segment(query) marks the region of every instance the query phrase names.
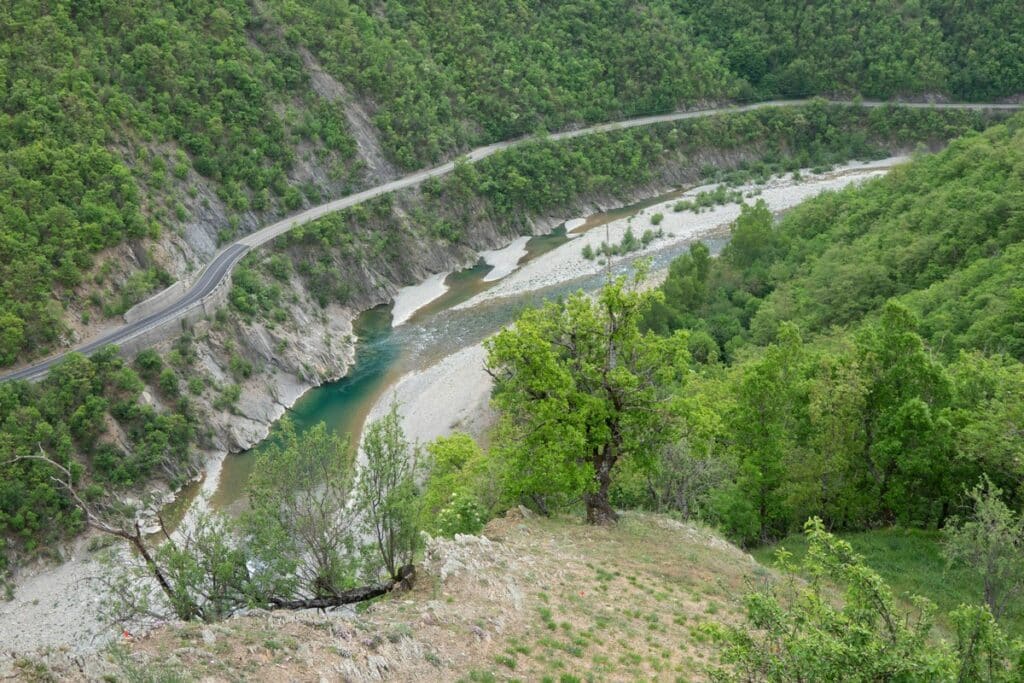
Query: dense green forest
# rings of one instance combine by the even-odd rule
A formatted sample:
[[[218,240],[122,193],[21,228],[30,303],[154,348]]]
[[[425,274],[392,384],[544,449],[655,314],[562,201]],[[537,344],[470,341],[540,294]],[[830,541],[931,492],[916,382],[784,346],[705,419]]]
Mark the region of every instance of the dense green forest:
[[[103,257],[102,251],[127,240],[153,239],[188,218],[182,200],[196,189],[184,183],[193,172],[205,177],[232,211],[270,208],[273,198],[285,208],[296,209],[303,199],[288,183],[286,174],[296,159],[295,145],[302,141],[336,155],[350,166],[355,149],[341,112],[313,95],[299,56],[261,27],[246,2],[214,3],[16,2],[0,9],[0,206],[0,364],[10,364],[27,348],[42,353],[60,342],[66,305],[98,290],[88,301],[95,315],[115,315],[167,280],[129,281],[123,288],[134,292],[128,301],[102,299],[114,289],[110,269],[121,271],[125,265]]]
[[[948,0],[894,3],[818,1],[796,5],[780,0],[655,1],[641,4],[578,0],[569,3],[394,0],[384,3],[335,0],[306,3],[280,1],[272,4],[291,41],[308,46],[341,81],[361,90],[379,106],[376,119],[390,151],[404,164],[429,161],[450,147],[492,140],[580,121],[599,121],[632,114],[658,112],[709,101],[759,99],[842,92],[880,98],[926,93],[976,100],[1024,92],[1023,22],[1017,4],[1009,0],[990,2],[968,9]]]
[[[924,156],[863,187],[826,195],[801,205],[777,223],[761,204],[746,206],[720,259],[711,259],[700,245],[674,263],[662,288],[665,298],[648,312],[646,324],[657,331],[689,330],[689,349],[703,370],[686,391],[706,412],[706,440],[688,456],[722,461],[721,478],[688,501],[744,542],[762,542],[798,530],[808,516],[819,515],[833,529],[862,529],[891,523],[935,529],[959,511],[964,489],[985,475],[998,485],[1014,509],[1021,505],[1019,427],[1024,396],[1024,366],[1019,341],[1021,327],[1019,247],[1024,235],[1024,122],[1018,116],[1006,124],[959,139],[939,154]]]
[[[105,500],[112,489],[119,489],[160,476],[178,486],[193,473],[191,454],[197,428],[197,416],[187,396],[180,395],[178,379],[155,354],[142,355],[134,368],[125,364],[112,346],[87,358],[74,353],[53,369],[43,383],[0,383],[0,531],[0,589],[4,584],[9,554],[24,556],[55,553],[52,544],[84,528],[82,513],[54,479],[55,469],[37,458],[48,457],[68,468],[87,501]],[[144,379],[155,382],[161,376],[161,400],[173,407],[161,410],[151,399],[143,401]],[[184,367],[191,362],[189,339],[182,338],[172,358]]]
[[[236,234],[241,214],[284,213],[321,197],[321,189],[289,181],[296,164],[310,158],[327,167],[336,193],[366,182],[341,104],[315,95],[303,49],[368,106],[385,152],[402,168],[417,167],[484,142],[586,122],[718,102],[819,94],[883,97],[932,94],[975,100],[1008,96],[1022,92],[1022,15],[1010,0],[966,8],[947,0],[887,3],[824,1],[801,5],[725,0],[709,3],[660,0],[642,5],[588,1],[565,3],[389,1],[245,2],[16,2],[0,7],[0,293],[0,365],[66,344],[68,309],[80,310],[82,321],[116,315],[169,280],[161,265],[144,256],[140,271],[119,262],[107,250],[126,241],[144,245],[182,226],[199,197],[197,184],[213,190],[227,207],[226,226],[213,226],[223,240]]]
[[[883,98],[918,92],[945,93],[957,98],[977,100],[1021,92],[1024,87],[1024,55],[1019,48],[1024,25],[1019,6],[1012,2],[991,1],[969,4],[938,0],[881,3],[868,1],[791,3],[783,0],[678,0],[672,4],[691,20],[691,29],[699,41],[721,52],[724,64],[741,80],[742,93],[753,97],[782,96],[812,92],[859,92],[866,96]]]
[[[781,579],[758,576],[745,600],[746,622],[707,629],[725,649],[716,680],[1018,680],[1024,587],[1021,426],[1024,419],[1024,362],[1017,339],[1023,322],[1017,259],[1024,232],[1024,116],[959,139],[939,154],[922,155],[877,180],[812,199],[777,220],[761,201],[743,206],[719,259],[700,243],[672,263],[664,283],[654,292],[644,290],[645,268],[610,281],[593,297],[581,292],[526,312],[485,344],[499,422],[486,452],[454,436],[431,445],[444,464],[426,480],[426,497],[450,517],[460,511],[464,532],[479,528],[479,520],[518,501],[545,515],[570,510],[593,524],[611,524],[623,508],[648,508],[711,524],[751,549],[805,529],[805,541],[785,543],[801,552],[799,563],[784,549],[775,564],[789,572]],[[879,563],[884,576],[834,532],[844,532]]]
[[[271,324],[287,323],[288,281],[294,271],[319,303],[344,302],[374,284],[352,277],[361,262],[401,264],[403,251],[424,240],[462,243],[475,221],[491,221],[514,235],[530,216],[557,209],[586,193],[625,193],[656,180],[664,168],[674,165],[723,179],[760,178],[801,167],[830,164],[853,157],[868,158],[884,155],[886,148],[938,144],[961,133],[985,128],[987,117],[974,112],[946,112],[893,108],[868,110],[820,103],[805,107],[766,110],[656,126],[558,143],[540,142],[501,153],[476,166],[463,165],[450,177],[425,185],[414,210],[403,211],[389,195],[325,218],[285,235],[274,249],[251,253],[235,272],[228,306],[242,319],[260,318]],[[35,429],[14,428],[22,412],[57,404],[53,396],[62,390],[59,382],[47,381],[38,386],[6,384],[0,410],[0,424],[12,424],[3,434],[3,452],[27,454],[43,450],[63,463],[82,462],[82,480],[96,483],[100,490],[119,489],[164,472],[163,461],[127,455],[137,449],[135,438],[119,445],[109,443],[117,431],[109,425],[123,419],[109,399],[91,401],[103,437],[79,441],[69,424],[81,405],[41,415],[48,429],[71,433],[71,440],[40,439]],[[0,529],[14,541],[12,548],[20,554],[77,529],[75,519],[64,521],[68,503],[41,463],[24,461],[3,470],[8,486],[0,500]],[[216,409],[229,409],[238,396],[238,383],[252,374],[254,368],[235,353],[231,360],[232,380],[212,387],[192,373],[195,356],[190,338],[185,336],[164,359],[145,351],[134,363],[137,372],[171,413],[193,418],[192,399],[207,392]],[[727,174],[716,168],[698,168],[702,153],[737,153],[736,168]],[[203,435],[195,429],[167,455],[167,467],[175,473],[188,458],[188,447]],[[92,393],[102,398],[103,382]]]
[[[822,168],[851,159],[881,158],[894,149],[939,145],[965,132],[982,130],[992,118],[977,112],[890,108],[869,109],[818,102],[802,107],[775,108],[670,123],[553,143],[545,139],[510,149],[476,164],[460,164],[452,175],[425,182],[413,208],[388,196],[328,216],[283,235],[272,251],[250,254],[235,274],[231,304],[245,316],[261,315],[265,320],[283,320],[281,285],[293,270],[279,252],[283,251],[319,304],[349,302],[354,295],[370,293],[375,284],[359,276],[347,277],[346,273],[361,273],[360,263],[401,265],[403,254],[430,240],[465,245],[478,225],[491,224],[511,236],[527,231],[533,217],[567,210],[583,196],[613,196],[624,200],[639,188],[671,182],[667,178],[730,182],[760,179],[802,168]],[[703,161],[714,158],[720,167]]]

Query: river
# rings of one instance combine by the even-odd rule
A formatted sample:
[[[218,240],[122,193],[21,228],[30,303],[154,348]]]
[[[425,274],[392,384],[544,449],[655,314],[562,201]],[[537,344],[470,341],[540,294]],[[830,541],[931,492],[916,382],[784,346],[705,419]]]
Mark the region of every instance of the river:
[[[377,307],[360,314],[353,326],[358,339],[354,363],[346,377],[310,390],[288,411],[287,416],[299,431],[323,421],[331,431],[348,435],[353,442],[358,440],[368,413],[386,391],[405,373],[426,367],[455,350],[479,342],[513,321],[520,311],[550,299],[565,296],[578,289],[593,291],[604,282],[605,275],[591,275],[516,296],[487,301],[477,306],[456,310],[452,308],[498,284],[483,280],[492,267],[481,261],[470,268],[450,274],[445,280],[447,292],[422,307],[403,325],[392,327],[391,305]],[[274,440],[275,433],[273,429],[267,439],[246,452],[227,456],[222,466],[217,488],[209,500],[214,509],[238,511],[243,503],[245,486],[258,453]],[[591,230],[677,196],[678,190],[632,205],[590,216],[580,229]],[[569,241],[564,223],[549,234],[532,237],[527,243],[521,266]],[[666,267],[671,260],[688,250],[691,240],[651,254],[654,269]],[[726,242],[724,237],[702,239],[716,254]],[[613,265],[614,273],[630,272],[635,257]]]
[[[357,442],[368,414],[389,389],[405,374],[429,367],[458,349],[476,344],[513,321],[521,310],[580,289],[595,291],[608,276],[594,261],[581,267],[579,253],[582,242],[600,243],[609,228],[611,241],[616,243],[625,229],[633,226],[639,236],[654,212],[663,212],[667,229],[679,231],[663,244],[657,241],[642,253],[618,259],[612,265],[613,274],[630,272],[637,258],[651,258],[653,271],[663,269],[698,239],[706,243],[716,255],[726,243],[725,228],[738,212],[737,204],[709,208],[697,214],[672,212],[673,201],[696,190],[679,189],[626,206],[570,222],[568,235],[564,223],[549,234],[530,238],[514,273],[502,280],[485,281],[492,267],[482,261],[470,268],[450,274],[444,279],[445,292],[417,309],[403,324],[392,326],[391,305],[374,308],[359,315],[353,326],[358,339],[354,364],[346,377],[310,390],[286,414],[300,431],[319,422]],[[852,164],[828,173],[796,180],[787,177],[775,179],[764,186],[748,186],[748,197],[764,198],[778,212],[822,191],[838,189],[859,180],[881,175],[901,157],[865,165]],[[209,503],[215,509],[237,512],[244,504],[245,487],[257,454],[275,439],[274,428],[268,438],[245,453],[226,456]],[[532,269],[547,274],[549,278],[525,277]]]

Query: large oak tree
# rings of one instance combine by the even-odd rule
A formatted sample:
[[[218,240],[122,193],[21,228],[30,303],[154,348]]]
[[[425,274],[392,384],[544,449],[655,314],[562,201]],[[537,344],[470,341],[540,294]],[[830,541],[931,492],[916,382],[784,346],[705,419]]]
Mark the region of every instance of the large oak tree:
[[[513,327],[504,330],[486,343],[488,371],[495,380],[494,401],[503,414],[499,448],[507,455],[517,493],[539,500],[554,495],[583,496],[588,522],[599,525],[614,522],[617,516],[608,499],[616,464],[629,457],[639,465],[653,462],[658,449],[673,440],[681,410],[677,391],[690,367],[685,335],[666,337],[640,332],[638,322],[658,293],[637,291],[638,278],[629,283],[623,277],[606,285],[594,298],[579,291],[567,300],[524,312]]]

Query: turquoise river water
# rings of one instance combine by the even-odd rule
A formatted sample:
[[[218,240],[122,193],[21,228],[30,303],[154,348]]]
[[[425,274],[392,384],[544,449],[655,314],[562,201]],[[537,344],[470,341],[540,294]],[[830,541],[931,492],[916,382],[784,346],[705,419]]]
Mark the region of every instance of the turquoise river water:
[[[405,373],[428,366],[462,347],[479,342],[513,321],[523,309],[580,289],[593,291],[606,279],[604,274],[584,277],[519,296],[486,301],[472,308],[457,310],[451,308],[493,285],[482,280],[491,268],[481,261],[473,267],[451,274],[446,281],[448,292],[416,312],[406,324],[392,329],[390,305],[377,307],[361,314],[353,325],[358,338],[354,363],[346,377],[310,390],[286,414],[299,431],[323,421],[332,430],[357,441],[368,413],[387,389]],[[245,453],[226,455],[217,489],[209,501],[214,509],[237,511],[244,505],[245,487],[257,453],[276,437],[273,428],[268,438]],[[678,191],[618,209],[591,216],[573,232],[583,232],[635,213],[648,206],[671,199]],[[568,240],[564,224],[549,234],[531,238],[527,245],[527,254],[519,265],[563,244]],[[663,268],[674,258],[688,249],[688,244],[678,244],[651,254],[653,269]],[[716,253],[724,246],[725,237],[702,240]],[[629,272],[633,266],[630,259],[613,266],[615,274]],[[192,497],[187,493],[179,499],[183,508]]]

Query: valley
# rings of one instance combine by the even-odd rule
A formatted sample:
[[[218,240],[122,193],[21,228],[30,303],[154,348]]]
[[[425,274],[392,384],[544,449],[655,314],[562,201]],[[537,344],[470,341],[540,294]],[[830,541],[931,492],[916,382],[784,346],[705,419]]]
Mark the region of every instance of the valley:
[[[12,0],[0,8],[0,679],[23,681],[418,681],[583,683],[634,680],[758,683],[873,681],[1012,683],[1024,677],[1024,20],[1017,2],[778,0],[187,0]]]

